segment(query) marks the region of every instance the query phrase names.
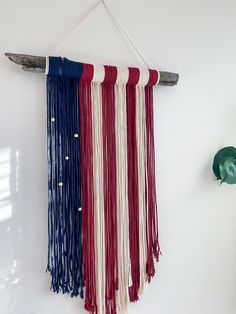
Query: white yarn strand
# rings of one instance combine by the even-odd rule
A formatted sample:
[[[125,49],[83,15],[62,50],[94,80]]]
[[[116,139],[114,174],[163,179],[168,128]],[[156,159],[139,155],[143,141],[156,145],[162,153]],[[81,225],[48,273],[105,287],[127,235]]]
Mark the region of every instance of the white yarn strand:
[[[116,144],[117,160],[116,158],[117,170],[117,222],[118,230],[117,228],[118,236],[118,265],[119,287],[116,300],[118,314],[123,314],[127,312],[129,301],[129,291],[128,289],[129,285],[130,259],[129,236],[129,225],[128,202],[127,189],[128,191],[127,172],[127,136],[126,113],[126,89],[125,84],[118,84],[115,85],[115,110]]]
[[[103,179],[103,169],[102,130],[102,85],[99,83],[91,82],[92,104],[92,126],[93,148],[93,165],[94,187],[94,217],[95,245],[95,268],[96,276],[96,300],[98,308],[98,314],[104,314],[105,312],[105,267],[105,246],[104,223],[104,202]]]
[[[145,129],[145,98],[144,87],[137,85],[136,88],[136,125],[137,147],[137,151],[138,173],[138,189],[139,211],[139,230],[140,252],[140,280],[139,297],[142,293],[146,285],[146,273],[147,251],[147,245],[146,234],[147,230],[146,219],[146,213],[145,190]]]

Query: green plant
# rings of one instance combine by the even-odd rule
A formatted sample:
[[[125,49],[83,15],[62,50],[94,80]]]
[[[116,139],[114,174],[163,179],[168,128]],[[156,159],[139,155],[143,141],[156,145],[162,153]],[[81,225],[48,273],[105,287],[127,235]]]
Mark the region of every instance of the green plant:
[[[213,171],[217,179],[217,180],[221,180],[221,184],[224,182],[230,184],[236,184],[236,148],[231,146],[224,148],[217,152],[217,153],[214,158],[213,165]]]

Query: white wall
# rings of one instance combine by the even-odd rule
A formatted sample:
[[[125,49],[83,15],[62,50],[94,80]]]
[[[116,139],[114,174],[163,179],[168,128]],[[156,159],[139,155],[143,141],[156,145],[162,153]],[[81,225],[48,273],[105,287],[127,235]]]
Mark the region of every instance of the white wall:
[[[160,236],[163,256],[157,268],[158,273],[140,302],[130,306],[130,314],[236,314],[236,186],[220,185],[214,180],[211,168],[213,156],[217,150],[226,145],[236,145],[236,95],[235,91],[236,55],[236,2],[232,0],[219,1],[215,0],[166,0],[124,1],[106,0],[152,67],[181,73],[178,87],[156,87],[155,92],[155,121],[157,184],[159,204]],[[45,79],[43,75],[26,73],[2,56],[5,51],[43,55],[53,54],[55,48],[93,5],[95,1],[70,0],[64,1],[0,0],[0,188],[0,314],[69,314],[84,313],[82,300],[54,294],[49,291],[49,275],[45,273],[47,254],[47,172],[46,139],[46,102]],[[109,63],[117,65],[141,65],[136,57],[114,27],[103,9],[100,7],[60,53],[70,58],[93,63]]]

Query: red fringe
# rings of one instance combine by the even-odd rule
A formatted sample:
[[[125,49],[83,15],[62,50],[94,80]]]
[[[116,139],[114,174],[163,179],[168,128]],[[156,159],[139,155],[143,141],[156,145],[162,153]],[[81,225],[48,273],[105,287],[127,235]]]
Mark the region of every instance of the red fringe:
[[[155,157],[154,138],[153,103],[153,88],[149,86],[145,86],[145,95],[146,117],[146,151],[147,183],[146,181],[147,189],[147,203],[148,201],[147,224],[148,228],[147,233],[147,263],[146,270],[148,282],[150,282],[151,278],[154,276],[155,272],[153,254],[157,262],[159,259],[160,249],[158,237],[158,224],[157,207],[156,194],[155,171]]]
[[[104,202],[105,236],[105,265],[106,269],[105,298],[105,314],[116,314],[116,291],[118,288],[118,256],[117,233],[117,202],[116,187],[117,183],[116,162],[115,106],[114,84],[106,81],[102,83],[102,116],[103,156],[104,178]],[[79,86],[80,107],[81,145],[82,221],[83,268],[84,272],[85,296],[85,309],[94,314],[97,314],[96,293],[95,256],[94,229],[94,205],[93,174],[93,160],[91,90],[91,82],[85,80],[81,80]],[[127,117],[127,150],[128,172],[128,196],[129,218],[129,236],[131,267],[132,286],[129,289],[130,302],[134,302],[139,299],[138,295],[140,284],[140,260],[139,227],[138,182],[138,170],[136,128],[136,86],[128,83],[126,87]],[[146,124],[146,189],[147,215],[147,262],[146,267],[147,279],[149,283],[155,273],[154,256],[158,262],[160,251],[158,236],[158,224],[156,195],[155,170],[154,130],[153,111],[153,88],[146,85],[145,90]],[[107,70],[107,74],[111,73]]]
[[[102,126],[103,138],[103,156],[104,178],[104,205],[105,227],[105,257],[106,277],[105,298],[106,314],[116,314],[116,291],[118,288],[118,257],[117,234],[117,207],[116,184],[116,146],[115,123],[115,112],[114,85],[109,83],[102,83],[102,106],[103,122]]]
[[[95,269],[95,259],[94,236],[94,201],[93,197],[94,193],[93,186],[93,160],[92,137],[92,124],[91,101],[91,82],[81,80],[79,86],[80,107],[81,143],[81,168],[82,176],[81,174],[82,196],[82,236],[83,258],[84,280],[85,288],[85,309],[92,313],[96,313],[96,292]]]
[[[128,171],[128,195],[129,217],[129,237],[130,249],[131,269],[132,285],[129,289],[129,293],[130,301],[133,302],[139,300],[138,293],[140,282],[139,239],[139,221],[138,198],[138,175],[137,152],[136,127],[136,89],[135,85],[127,85],[126,88],[127,112],[127,149]]]

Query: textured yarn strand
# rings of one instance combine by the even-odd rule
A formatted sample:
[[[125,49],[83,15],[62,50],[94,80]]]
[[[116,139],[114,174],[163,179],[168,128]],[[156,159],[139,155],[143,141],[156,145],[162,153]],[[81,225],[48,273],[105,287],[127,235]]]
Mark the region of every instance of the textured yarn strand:
[[[147,251],[147,245],[146,234],[147,230],[146,219],[146,212],[147,208],[146,208],[145,185],[145,132],[145,96],[143,90],[143,86],[136,86],[136,121],[137,143],[138,170],[138,187],[139,209],[139,228],[140,250],[140,282],[139,295],[141,295],[145,287],[146,283],[146,273]]]
[[[118,226],[117,230],[118,234],[118,262],[119,284],[119,288],[117,291],[117,313],[122,314],[127,312],[129,301],[129,289],[128,291],[129,283],[130,260],[129,249],[129,220],[128,209],[127,186],[127,135],[126,112],[126,88],[124,84],[115,84],[115,89],[116,122],[116,132],[117,172],[117,220]]]
[[[138,294],[140,283],[140,276],[139,253],[140,246],[139,243],[139,227],[138,194],[138,178],[137,155],[137,150],[136,127],[136,100],[135,85],[126,85],[127,111],[127,147],[128,169],[128,193],[129,215],[129,231],[130,249],[131,269],[132,281],[132,285],[129,289],[130,302],[134,302],[139,299]]]
[[[92,83],[92,113],[93,147],[94,158],[93,159],[93,166],[94,188],[94,220],[95,242],[95,249],[96,271],[96,289],[97,311],[98,314],[102,314],[105,313],[105,275],[106,271],[105,266],[105,248],[104,225],[104,203],[103,180],[103,152],[101,142],[102,144],[102,122],[103,124],[102,115],[102,91],[101,84],[96,83]]]
[[[106,314],[116,314],[116,291],[118,288],[118,258],[117,235],[117,204],[116,197],[117,199],[116,190],[116,149],[115,126],[115,111],[114,88],[114,84],[106,82],[112,75],[112,69],[105,67],[105,78],[102,87],[102,100],[103,122],[103,156],[104,178],[104,202],[105,224],[106,254],[105,252],[106,278],[106,294],[105,298]]]
[[[146,118],[146,159],[147,193],[147,200],[148,204],[147,221],[148,228],[147,241],[147,255],[148,253],[147,261],[147,265],[146,270],[149,283],[151,279],[155,273],[153,254],[158,262],[159,258],[160,250],[158,236],[158,231],[157,208],[156,194],[155,177],[155,160],[154,137],[153,109],[153,89],[147,85],[145,88],[145,96]]]
[[[85,290],[85,309],[94,314],[97,306],[96,302],[95,265],[95,255],[94,232],[94,207],[93,162],[92,126],[91,124],[92,120],[91,105],[91,83],[86,81],[81,81],[79,85],[81,128],[81,148],[82,192],[82,208],[83,248],[83,258]]]

